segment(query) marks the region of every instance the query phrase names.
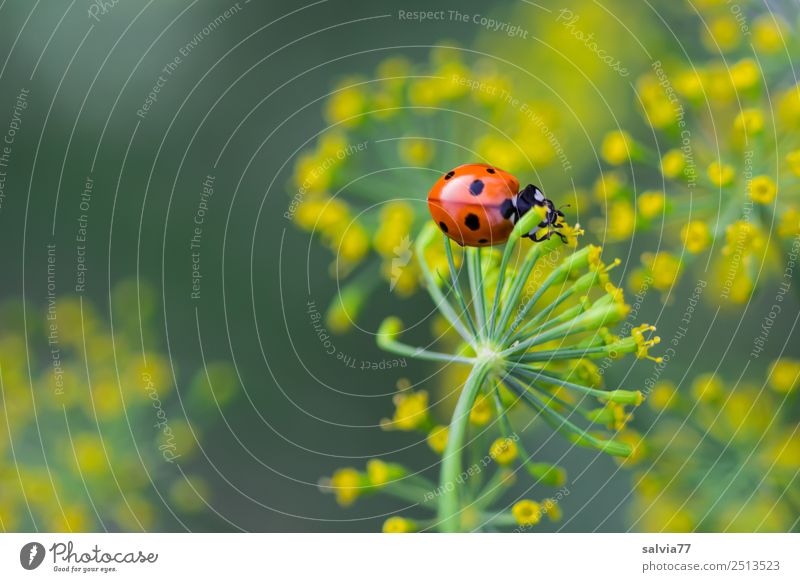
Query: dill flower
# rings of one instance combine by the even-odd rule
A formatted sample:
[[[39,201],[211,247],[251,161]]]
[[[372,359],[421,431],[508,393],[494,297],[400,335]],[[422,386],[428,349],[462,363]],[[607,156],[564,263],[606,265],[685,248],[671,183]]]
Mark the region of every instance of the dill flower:
[[[630,510],[631,526],[637,530],[651,532],[787,532],[797,527],[792,494],[800,453],[796,436],[796,416],[782,403],[785,393],[762,389],[762,381],[759,377],[753,384],[746,378],[726,378],[717,374],[708,373],[699,375],[688,392],[666,380],[652,390],[647,400],[652,403],[660,390],[670,394],[667,407],[657,406],[647,421],[650,428],[647,442],[648,452],[637,465],[633,479],[635,495]]]
[[[515,442],[509,438],[503,437],[495,440],[491,445],[489,453],[492,458],[500,465],[508,465],[516,459],[518,454],[518,450]]]
[[[368,479],[361,473],[354,468],[349,467],[336,470],[330,479],[329,486],[334,492],[338,503],[342,506],[347,506],[351,505],[369,484]]]
[[[665,153],[660,162],[660,168],[663,175],[668,178],[674,179],[678,177],[683,173],[685,166],[685,161],[684,154],[678,149],[673,149]]]
[[[418,529],[416,522],[410,519],[394,516],[389,518],[384,522],[382,530],[385,533],[412,533],[419,530]]]
[[[538,524],[542,516],[542,508],[540,504],[531,500],[525,499],[516,503],[512,508],[512,513],[517,522],[521,526],[532,526]]]
[[[777,194],[777,187],[775,183],[770,177],[763,175],[752,178],[749,187],[749,195],[754,202],[761,204],[769,204],[773,202]]]
[[[665,207],[665,196],[663,192],[653,191],[648,191],[641,194],[637,200],[637,206],[642,216],[647,219],[652,219],[661,214]]]
[[[608,133],[603,140],[601,147],[601,152],[604,159],[612,165],[619,165],[629,160],[637,150],[636,145],[629,133],[621,130]]]
[[[708,51],[714,52],[717,51],[725,52],[729,52],[739,46],[742,38],[742,34],[739,25],[731,14],[713,17],[708,23],[707,28],[704,32],[703,42]]]
[[[401,297],[413,295],[420,287],[422,275],[410,239],[429,216],[424,199],[432,175],[438,174],[467,150],[513,173],[534,166],[538,171],[557,162],[553,139],[547,138],[559,122],[558,111],[539,100],[523,101],[513,78],[498,69],[496,62],[462,51],[434,47],[427,63],[413,64],[408,59],[394,55],[379,63],[371,77],[347,77],[337,84],[323,105],[324,118],[330,125],[308,149],[298,152],[288,189],[291,199],[285,217],[317,240],[331,257],[330,273],[339,280],[339,294],[330,300],[326,317],[327,329],[340,334],[352,328],[368,301],[382,286]],[[502,95],[520,97],[519,106],[511,109]]]
[[[656,384],[653,387],[647,398],[648,403],[654,410],[664,410],[669,408],[674,405],[677,400],[675,396],[677,388],[672,382],[666,381],[661,381]]]
[[[446,448],[448,433],[448,426],[438,425],[429,432],[426,440],[431,449],[438,454],[442,454]]]
[[[710,259],[716,285],[724,298],[734,303],[746,302],[753,294],[757,282],[768,281],[784,268],[760,268],[787,261],[793,237],[798,231],[792,217],[800,206],[800,187],[795,179],[800,173],[800,154],[797,129],[800,125],[800,86],[787,82],[791,68],[788,53],[798,42],[797,31],[776,14],[760,14],[752,23],[752,44],[759,56],[754,59],[750,43],[741,41],[740,23],[726,10],[715,10],[705,22],[704,44],[711,55],[684,61],[664,58],[654,70],[640,75],[636,82],[642,119],[648,127],[638,132],[632,125],[610,133],[600,152],[616,173],[630,168],[632,175],[626,182],[637,185],[600,208],[606,218],[593,221],[610,240],[621,240],[620,235],[663,228],[664,252],[676,255],[685,247],[687,268],[699,262],[692,257],[718,244],[724,250]],[[728,242],[732,227],[742,234],[738,222],[748,222],[766,244],[748,247],[743,253]],[[640,214],[631,229],[631,218],[620,210],[635,200]],[[665,191],[667,203],[661,209],[651,193]],[[630,277],[640,279],[646,268],[632,273]],[[724,59],[712,54],[727,53]],[[636,155],[624,155],[630,148]],[[638,138],[647,134],[649,141]],[[654,152],[662,152],[660,160]]]
[[[0,301],[0,369],[3,395],[0,417],[0,461],[5,468],[14,467],[14,474],[0,469],[0,520],[6,530],[73,532],[109,530],[134,531],[174,528],[174,517],[183,520],[196,513],[196,506],[170,494],[185,489],[191,476],[170,469],[173,462],[190,462],[193,449],[207,427],[204,421],[233,401],[238,392],[238,382],[228,386],[227,364],[210,360],[202,370],[173,371],[181,362],[169,360],[156,339],[162,336],[156,291],[140,279],[120,281],[109,290],[109,302],[102,310],[89,299],[60,294],[53,307],[11,298]],[[26,346],[45,345],[58,348],[59,370],[54,369],[51,352],[31,349],[26,356]],[[174,374],[180,384],[182,415],[174,414],[177,408]],[[193,418],[192,431],[184,430],[186,417]],[[171,514],[159,510],[165,501],[170,505]],[[168,492],[169,500],[159,496],[156,491]],[[107,310],[113,319],[101,314]]]
[[[736,131],[746,135],[754,135],[762,131],[765,123],[763,113],[758,109],[750,108],[752,109],[747,109],[738,114],[734,120],[734,127]]]
[[[764,14],[756,19],[753,25],[753,43],[757,51],[766,54],[772,54],[784,50],[787,42],[789,42],[789,25],[781,18],[773,14]]]
[[[414,243],[428,293],[461,342],[442,341],[443,352],[410,346],[399,339],[404,327],[397,317],[386,318],[378,331],[377,342],[382,349],[410,358],[468,366],[469,370],[448,426],[433,423],[427,392],[404,390],[394,396],[395,416],[383,422],[384,427],[421,433],[435,452],[442,454],[438,486],[398,466],[393,480],[387,482],[385,462],[369,462],[366,476],[353,468],[337,471],[324,488],[334,490],[340,502],[351,503],[360,493],[377,491],[415,502],[436,512],[436,517],[421,524],[443,531],[467,531],[485,526],[490,529],[512,525],[533,525],[541,519],[542,507],[526,499],[509,509],[491,510],[514,480],[509,475],[510,467],[519,466],[539,484],[562,487],[567,477],[562,467],[531,457],[512,423],[509,410],[523,405],[573,444],[622,458],[637,454],[641,443],[620,432],[644,398],[640,391],[619,388],[604,390],[588,359],[617,358],[627,353],[658,360],[647,352],[659,342],[650,325],[637,326],[625,337],[614,336],[607,330],[624,319],[629,312],[622,291],[609,282],[609,270],[619,262],[603,263],[600,247],[590,245],[574,249],[558,240],[521,245],[521,238],[540,218],[529,212],[516,225],[503,249],[464,248],[459,269],[450,239],[443,237],[447,270],[435,270],[425,257],[441,235],[434,223],[425,227]],[[495,460],[494,473],[469,488],[462,485],[477,469],[463,466],[466,448],[478,446],[477,434],[492,434],[488,457]],[[601,404],[601,414],[588,408],[593,400]]]
[[[800,176],[800,150],[795,150],[790,152],[786,156],[786,160],[792,173],[797,176]]]
[[[776,392],[787,393],[794,391],[800,383],[800,361],[790,358],[780,358],[772,363],[769,373],[769,384]]]
[[[700,253],[707,249],[710,244],[712,239],[710,230],[707,224],[701,221],[689,221],[681,228],[681,238],[686,249],[689,253],[696,254]]]
[[[721,187],[731,185],[736,175],[734,167],[728,164],[722,163],[718,161],[714,161],[708,166],[707,171],[708,177],[714,185]]]
[[[430,424],[430,419],[428,413],[428,393],[423,390],[415,392],[408,391],[399,393],[394,396],[395,411],[393,418],[382,423],[385,429],[394,429],[404,431],[411,431],[423,427],[428,427]]]
[[[704,374],[696,377],[693,381],[691,387],[692,394],[695,399],[703,401],[713,401],[718,400],[722,397],[723,391],[723,386],[719,379],[714,374]]]

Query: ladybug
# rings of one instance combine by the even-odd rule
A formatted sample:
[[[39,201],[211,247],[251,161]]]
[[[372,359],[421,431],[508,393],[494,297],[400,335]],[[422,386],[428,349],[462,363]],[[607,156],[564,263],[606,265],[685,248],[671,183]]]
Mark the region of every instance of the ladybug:
[[[464,164],[448,172],[438,179],[428,194],[428,205],[431,216],[445,234],[461,246],[481,247],[501,244],[508,239],[517,220],[535,206],[546,207],[546,215],[536,228],[524,235],[535,242],[547,240],[555,233],[566,243],[565,236],[553,229],[563,227],[559,222],[564,216],[542,192],[538,187],[529,184],[523,190],[519,191],[519,180],[510,173],[486,164]],[[540,228],[547,228],[547,233],[540,238],[535,234]]]

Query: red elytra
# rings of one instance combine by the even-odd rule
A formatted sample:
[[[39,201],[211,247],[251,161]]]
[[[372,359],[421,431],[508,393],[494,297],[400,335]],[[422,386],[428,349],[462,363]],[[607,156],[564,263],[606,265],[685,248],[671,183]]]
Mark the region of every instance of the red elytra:
[[[493,166],[482,164],[464,164],[452,170],[438,179],[428,194],[428,207],[434,220],[445,234],[460,245],[479,247],[501,244],[507,240],[514,227],[512,216],[514,212],[513,198],[519,191],[519,181],[511,174]]]

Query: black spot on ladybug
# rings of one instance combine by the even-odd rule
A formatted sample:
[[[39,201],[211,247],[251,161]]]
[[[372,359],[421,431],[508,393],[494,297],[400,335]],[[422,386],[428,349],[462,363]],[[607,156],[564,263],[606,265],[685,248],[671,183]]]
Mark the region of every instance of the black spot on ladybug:
[[[482,238],[477,241],[481,244],[484,244],[488,242],[488,239],[484,238]]]
[[[449,171],[444,177],[445,180],[448,180],[452,178],[455,174],[455,172],[453,171]]]
[[[448,228],[446,224],[442,221],[438,223],[440,227],[443,232],[446,233],[448,232]]]
[[[487,172],[490,174],[495,174],[495,170],[492,168],[487,168]]]
[[[464,222],[467,227],[471,230],[475,231],[480,228],[480,222],[478,216],[474,214],[470,213],[466,217]]]
[[[474,196],[480,195],[484,188],[484,184],[482,180],[476,179],[471,183],[469,187],[470,193]]]

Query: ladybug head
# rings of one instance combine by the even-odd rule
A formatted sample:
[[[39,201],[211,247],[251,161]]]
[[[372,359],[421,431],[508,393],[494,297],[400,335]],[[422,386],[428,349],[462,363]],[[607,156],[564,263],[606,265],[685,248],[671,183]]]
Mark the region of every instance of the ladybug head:
[[[558,221],[565,216],[561,210],[556,208],[551,200],[545,197],[542,191],[535,185],[529,184],[514,197],[512,201],[514,208],[514,222],[529,211],[532,207],[544,207],[546,210],[544,219],[539,224],[537,228],[524,235],[536,242],[549,239],[554,234],[558,235],[566,243],[565,237],[560,233],[554,230],[563,226]],[[547,228],[547,234],[540,238],[536,237],[536,231],[543,228]]]

